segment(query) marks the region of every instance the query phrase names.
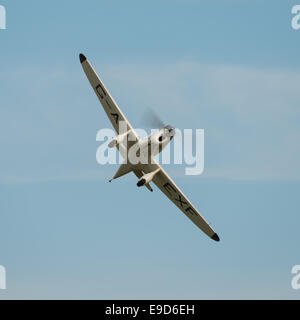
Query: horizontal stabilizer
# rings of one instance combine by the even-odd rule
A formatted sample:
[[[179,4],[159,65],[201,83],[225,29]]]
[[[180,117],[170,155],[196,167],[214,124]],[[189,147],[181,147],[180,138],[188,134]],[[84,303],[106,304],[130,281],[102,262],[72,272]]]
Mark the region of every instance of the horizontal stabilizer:
[[[131,165],[127,163],[123,163],[119,168],[112,179],[111,178],[110,183],[111,181],[120,177],[132,171],[132,169]]]

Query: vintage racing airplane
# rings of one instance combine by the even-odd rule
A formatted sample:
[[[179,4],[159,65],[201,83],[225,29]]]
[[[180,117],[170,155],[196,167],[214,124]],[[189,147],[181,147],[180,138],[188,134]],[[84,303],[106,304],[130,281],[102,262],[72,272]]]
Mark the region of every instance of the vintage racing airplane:
[[[83,54],[80,54],[79,58],[84,71],[99,100],[103,107],[117,134],[109,144],[108,147],[117,147],[125,160],[111,180],[118,178],[132,171],[139,180],[137,184],[138,187],[144,186],[153,192],[150,182],[152,182],[197,226],[206,234],[211,238],[216,241],[220,240],[217,234],[183,193],[156,160],[154,157],[171,141],[175,134],[175,129],[169,125],[165,126],[150,136],[143,139],[139,137],[118,106],[102,82],[89,62]],[[146,157],[148,161],[137,161],[132,155],[137,155]],[[134,151],[130,157],[129,153],[130,149]]]

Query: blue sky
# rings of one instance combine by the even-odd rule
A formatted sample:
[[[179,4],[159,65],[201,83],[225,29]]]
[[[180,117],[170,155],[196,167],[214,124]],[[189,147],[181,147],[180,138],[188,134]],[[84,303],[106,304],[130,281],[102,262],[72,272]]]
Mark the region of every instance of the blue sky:
[[[52,1],[50,5],[40,1],[0,1],[7,9],[7,30],[0,30],[0,146],[0,262],[7,270],[7,291],[0,291],[0,298],[55,299],[120,299],[172,298],[215,299],[261,299],[284,298],[299,299],[300,292],[291,288],[291,268],[300,263],[299,244],[300,130],[300,90],[300,32],[291,28],[291,9],[296,1],[123,1]],[[80,52],[85,53],[132,124],[142,128],[142,112],[150,107],[162,116],[163,120],[179,128],[205,128],[205,172],[200,176],[184,176],[184,166],[163,166],[219,234],[221,242],[215,243],[202,233],[156,189],[152,194],[136,187],[136,179],[132,174],[108,184],[118,166],[98,166],[95,156],[99,143],[95,139],[98,129],[110,126],[80,66],[78,56]]]

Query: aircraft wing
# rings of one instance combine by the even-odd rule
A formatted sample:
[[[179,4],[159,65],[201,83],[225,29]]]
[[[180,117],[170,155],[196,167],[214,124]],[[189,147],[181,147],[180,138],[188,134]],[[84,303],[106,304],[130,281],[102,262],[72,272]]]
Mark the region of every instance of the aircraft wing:
[[[177,186],[155,159],[153,159],[153,163],[151,164],[142,165],[141,169],[146,173],[153,172],[159,168],[160,170],[154,177],[152,181],[177,207],[205,233],[215,241],[219,241],[220,240],[217,234],[211,227],[189,200]]]
[[[83,69],[86,75],[98,98],[103,107],[117,134],[119,134],[119,121],[125,121],[127,128],[123,133],[129,130],[131,130],[130,134],[131,136],[128,142],[129,146],[139,140],[138,136],[131,125],[122,112],[114,100],[93,68],[90,63],[84,55],[80,53],[80,61]]]

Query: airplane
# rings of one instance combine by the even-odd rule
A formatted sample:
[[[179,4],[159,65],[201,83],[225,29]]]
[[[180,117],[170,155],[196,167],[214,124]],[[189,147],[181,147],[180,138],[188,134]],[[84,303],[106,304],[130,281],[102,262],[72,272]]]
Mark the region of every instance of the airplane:
[[[138,178],[137,186],[140,187],[144,186],[152,192],[151,181],[200,229],[213,240],[220,241],[219,236],[197,210],[160,165],[154,157],[172,140],[175,134],[175,128],[170,125],[165,126],[148,137],[141,139],[137,134],[116,103],[106,88],[90,63],[84,55],[80,53],[79,57],[82,67],[87,77],[117,134],[108,145],[110,148],[115,147],[118,149],[124,159],[125,159],[111,180],[116,179],[128,173],[133,172]],[[134,154],[144,155],[148,161],[135,161],[129,154],[131,149],[135,150]],[[121,123],[123,128],[120,131]],[[151,143],[151,148],[148,147]]]

